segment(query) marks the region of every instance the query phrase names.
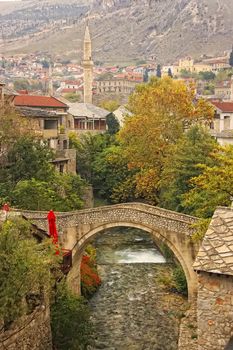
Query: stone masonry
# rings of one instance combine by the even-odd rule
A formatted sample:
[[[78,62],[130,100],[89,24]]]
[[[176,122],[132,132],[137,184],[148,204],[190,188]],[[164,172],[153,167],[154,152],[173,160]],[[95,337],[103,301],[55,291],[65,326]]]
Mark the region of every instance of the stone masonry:
[[[220,207],[215,212],[208,230],[205,236],[194,265],[194,269],[198,272],[198,287],[197,310],[198,332],[198,350],[220,350],[231,349],[226,347],[233,334],[233,231],[233,209]]]
[[[150,233],[157,240],[166,244],[172,251],[182,266],[185,273],[188,285],[189,295],[189,299],[195,299],[197,288],[197,283],[196,274],[192,267],[199,247],[192,242],[191,235],[193,231],[192,225],[196,222],[197,218],[186,215],[163,209],[140,203],[128,203],[115,205],[64,213],[56,213],[58,230],[63,248],[72,250],[73,260],[73,267],[68,276],[74,289],[79,290],[78,283],[79,267],[80,259],[83,250],[90,240],[91,240],[99,233],[107,228],[123,226],[138,228]],[[21,213],[40,228],[48,231],[47,213],[24,211]]]
[[[12,325],[10,329],[4,332],[0,332],[0,350],[52,350],[52,339],[50,323],[50,317],[49,306],[45,307],[44,304],[42,307],[38,307],[32,314],[25,316],[20,319],[14,324]]]

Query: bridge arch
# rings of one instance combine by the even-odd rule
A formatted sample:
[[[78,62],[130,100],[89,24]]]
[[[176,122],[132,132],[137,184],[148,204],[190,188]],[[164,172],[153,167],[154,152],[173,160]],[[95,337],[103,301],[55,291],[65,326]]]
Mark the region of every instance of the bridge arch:
[[[78,240],[73,248],[73,255],[74,269],[76,264],[78,265],[76,267],[79,271],[81,262],[80,258],[87,244],[95,238],[99,234],[103,231],[113,228],[120,227],[127,227],[136,228],[146,232],[150,234],[156,241],[165,243],[173,253],[176,258],[180,264],[185,274],[186,279],[188,288],[188,296],[190,301],[196,298],[197,283],[196,278],[196,274],[192,267],[193,261],[194,263],[195,254],[193,254],[193,250],[192,243],[189,238],[179,235],[174,235],[174,233],[162,228],[156,227],[153,228],[141,222],[134,222],[130,221],[118,220],[116,223],[115,221],[111,222],[102,224],[97,224],[94,228],[93,225],[83,233],[81,238]],[[76,278],[77,276],[77,270],[76,272]]]
[[[197,284],[197,276],[192,267],[198,250],[199,246],[193,242],[190,237],[193,231],[192,225],[196,222],[197,218],[141,203],[126,203],[64,213],[57,213],[57,220],[58,230],[63,248],[72,250],[74,264],[68,275],[68,280],[75,291],[80,290],[80,274],[79,267],[83,250],[86,244],[100,232],[109,228],[122,226],[138,228],[150,233],[154,238],[165,243],[173,252],[183,269],[186,276],[190,301],[196,298]],[[41,212],[23,211],[22,214],[33,222],[40,228],[47,230],[48,225],[47,220],[47,213]]]
[[[89,231],[83,236],[81,240],[77,242],[77,246],[74,248],[73,253],[74,260],[76,260],[75,258],[75,254],[79,254],[81,253],[79,252],[84,250],[86,245],[91,241],[100,233],[108,229],[119,227],[127,227],[136,228],[146,232],[150,233],[152,237],[156,239],[161,242],[165,243],[173,253],[176,258],[179,262],[183,269],[186,277],[187,283],[191,278],[188,266],[186,264],[185,260],[178,250],[173,242],[167,240],[162,234],[159,230],[154,230],[143,225],[127,222],[121,222],[119,223],[113,223],[105,224],[104,227],[101,225]]]

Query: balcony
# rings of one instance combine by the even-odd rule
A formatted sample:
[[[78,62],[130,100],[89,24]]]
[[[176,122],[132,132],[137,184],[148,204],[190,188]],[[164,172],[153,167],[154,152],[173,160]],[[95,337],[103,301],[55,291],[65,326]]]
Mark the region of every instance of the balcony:
[[[57,138],[58,136],[58,130],[56,129],[44,129],[43,132],[43,138],[47,139],[52,138]]]

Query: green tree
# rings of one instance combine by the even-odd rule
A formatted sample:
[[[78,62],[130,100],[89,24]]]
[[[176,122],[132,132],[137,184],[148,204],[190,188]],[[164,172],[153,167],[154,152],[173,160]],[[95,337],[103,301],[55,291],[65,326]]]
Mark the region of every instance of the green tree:
[[[173,78],[173,75],[170,67],[168,70],[168,76],[172,78]]]
[[[229,63],[230,66],[233,67],[233,47],[232,50],[230,54]]]
[[[27,180],[22,180],[18,182],[13,190],[10,195],[10,202],[15,206],[22,209],[35,210],[45,210],[49,211],[50,209],[54,209],[54,206],[56,198],[56,193],[53,189],[49,187],[47,182],[37,180],[33,179]]]
[[[5,199],[18,208],[29,210],[45,210],[47,211],[51,209],[58,211],[67,211],[76,210],[82,208],[83,204],[82,196],[85,183],[78,175],[65,174],[61,174],[54,172],[53,177],[48,181],[37,180],[33,178],[28,180],[22,180],[17,183],[15,187],[8,195]]]
[[[143,75],[143,82],[145,82],[145,83],[149,81],[149,78],[148,69],[146,68]]]
[[[64,98],[73,103],[78,102],[82,101],[81,100],[81,96],[79,94],[75,93],[71,93],[73,92],[64,94]]]
[[[102,152],[97,155],[93,164],[93,185],[95,190],[98,194],[98,196],[105,198],[110,202],[119,202],[132,200],[134,195],[134,187],[132,187],[133,182],[134,184],[133,178],[134,172],[129,171],[127,163],[127,160],[121,147],[117,145],[112,145],[109,147],[105,148]]]
[[[10,323],[26,313],[32,311],[32,299],[37,300],[36,304],[41,304],[44,300],[44,296],[50,289],[51,283],[50,268],[57,266],[56,258],[54,254],[54,249],[47,241],[39,244],[32,237],[30,230],[30,224],[22,219],[15,219],[12,221],[6,220],[0,228],[0,316],[0,320],[4,321],[4,327],[7,328]]]
[[[214,73],[210,71],[208,72],[209,71],[205,72],[203,70],[202,72],[198,72],[200,73],[198,74],[201,80],[210,81],[210,80],[214,80],[216,76],[215,73]]]
[[[14,89],[17,90],[28,90],[30,86],[30,84],[28,80],[23,78],[21,78],[14,81]]]
[[[29,120],[29,119],[19,115],[15,109],[15,108],[7,104],[1,107],[0,112],[1,117],[0,120],[0,143],[1,147],[0,158],[0,165],[3,166],[6,162],[9,149],[11,149],[15,143],[17,143],[20,138],[28,137],[33,134]]]
[[[200,163],[208,165],[212,165],[213,161],[210,154],[217,148],[217,143],[204,128],[197,125],[195,125],[179,139],[177,143],[171,147],[170,153],[165,162],[161,177],[160,187],[161,191],[159,204],[164,207],[171,210],[186,212],[186,208],[182,206],[183,195],[193,187],[190,181],[192,178],[201,174],[201,170],[199,166]]]
[[[119,123],[117,119],[114,114],[115,113],[113,113],[109,114],[106,118],[107,129],[107,133],[111,134],[109,135],[113,135],[115,134],[119,131],[120,127]]]
[[[18,139],[13,146],[9,149],[8,154],[7,174],[12,182],[16,183],[20,180],[29,179],[34,177],[36,179],[45,181],[51,177],[53,173],[53,167],[50,163],[54,157],[53,153],[46,143],[41,142],[41,140],[33,138],[32,136],[26,136]]]
[[[162,74],[161,70],[161,66],[159,63],[157,66],[156,72],[156,76],[159,78],[161,78]]]
[[[93,180],[94,173],[93,166],[94,162],[98,154],[102,152],[111,142],[111,136],[107,134],[99,134],[95,135],[88,133],[83,134],[78,137],[74,133],[70,133],[69,137],[70,139],[70,145],[77,150],[77,171],[81,176],[83,178],[92,184]]]
[[[183,196],[182,206],[186,207],[191,214],[204,218],[208,218],[212,216],[215,209],[218,205],[227,206],[231,204],[233,193],[233,146],[220,147],[220,146],[211,153],[211,157],[213,161],[213,165],[207,164],[200,164],[201,174],[198,176],[191,179],[192,189]]]

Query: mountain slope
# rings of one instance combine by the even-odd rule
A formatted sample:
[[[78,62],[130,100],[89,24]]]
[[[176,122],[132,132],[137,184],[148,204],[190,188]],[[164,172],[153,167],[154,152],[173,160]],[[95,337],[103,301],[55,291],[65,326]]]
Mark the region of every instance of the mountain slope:
[[[28,0],[28,9],[14,11],[7,15],[1,17],[1,23],[5,23],[7,16],[17,22],[21,18],[22,23],[26,24],[37,10],[37,26],[32,29],[26,29],[18,35],[17,40],[10,43],[6,38],[2,46],[8,52],[24,52],[32,50],[47,50],[53,53],[72,54],[81,59],[83,33],[86,15],[89,11],[89,20],[92,34],[95,60],[117,62],[147,59],[152,56],[156,58],[158,62],[165,63],[172,62],[178,58],[190,54],[196,56],[203,54],[217,54],[230,49],[233,41],[233,0],[227,0],[99,0],[59,2],[59,0],[37,2],[36,8],[34,3]],[[31,37],[22,39],[23,35],[31,32]],[[22,12],[27,19],[22,19]],[[44,21],[48,27],[43,27]]]

